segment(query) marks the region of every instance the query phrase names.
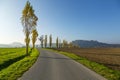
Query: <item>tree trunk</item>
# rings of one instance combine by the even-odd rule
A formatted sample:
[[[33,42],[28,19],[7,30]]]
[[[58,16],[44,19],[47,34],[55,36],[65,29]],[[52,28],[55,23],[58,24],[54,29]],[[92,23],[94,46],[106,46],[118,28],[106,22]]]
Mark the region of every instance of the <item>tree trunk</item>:
[[[33,50],[35,48],[35,44],[33,44]]]
[[[28,38],[29,40],[29,33],[27,31],[26,36],[26,55],[30,55],[28,53],[29,42]]]
[[[28,43],[26,41],[26,55],[28,55]]]

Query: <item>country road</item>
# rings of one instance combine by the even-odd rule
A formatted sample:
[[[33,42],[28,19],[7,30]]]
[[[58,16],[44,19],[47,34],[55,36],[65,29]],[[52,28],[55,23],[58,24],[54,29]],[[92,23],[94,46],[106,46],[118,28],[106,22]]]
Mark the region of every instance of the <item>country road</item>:
[[[51,51],[39,49],[40,53],[40,55],[37,60],[35,64],[26,72],[24,73],[22,77],[17,80],[106,80],[106,79],[99,75],[87,68],[80,64],[81,63],[76,62],[73,60],[65,56]]]

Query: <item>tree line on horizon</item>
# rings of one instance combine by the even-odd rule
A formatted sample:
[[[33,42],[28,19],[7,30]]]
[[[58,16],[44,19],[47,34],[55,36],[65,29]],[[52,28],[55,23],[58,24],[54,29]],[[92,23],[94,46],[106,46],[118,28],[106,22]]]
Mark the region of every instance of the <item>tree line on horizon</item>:
[[[42,35],[37,39],[39,39],[41,46],[41,48],[67,48],[78,47],[80,47],[76,45],[71,42],[69,42],[66,40],[65,39],[61,41],[61,39],[57,37],[56,40],[56,42],[54,44],[52,40],[53,40],[52,37],[52,35],[46,36],[48,35]],[[52,45],[56,44],[55,45],[55,46]],[[48,39],[48,37],[49,37],[49,38]],[[48,42],[48,40],[49,40],[49,41]]]

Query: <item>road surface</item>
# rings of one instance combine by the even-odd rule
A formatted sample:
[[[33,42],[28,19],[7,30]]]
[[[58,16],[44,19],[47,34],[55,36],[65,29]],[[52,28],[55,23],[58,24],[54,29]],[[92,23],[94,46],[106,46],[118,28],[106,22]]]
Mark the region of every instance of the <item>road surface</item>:
[[[81,64],[65,56],[51,51],[39,49],[40,53],[40,55],[37,60],[35,64],[26,72],[24,73],[22,77],[17,80],[106,80],[106,79],[99,75],[89,69],[85,67]]]

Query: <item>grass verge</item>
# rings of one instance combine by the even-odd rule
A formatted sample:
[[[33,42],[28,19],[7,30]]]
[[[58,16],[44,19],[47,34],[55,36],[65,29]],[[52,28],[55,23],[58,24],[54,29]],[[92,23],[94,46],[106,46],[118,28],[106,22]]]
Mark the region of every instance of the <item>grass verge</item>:
[[[0,71],[0,80],[17,80],[17,78],[18,78],[26,71],[31,67],[36,60],[39,54],[38,50],[37,49],[33,49],[31,53],[30,52],[30,56],[28,56],[22,59],[21,60],[14,63],[8,67]]]
[[[51,49],[47,49],[47,50],[51,50],[64,55],[69,57],[74,60],[84,65],[97,73],[101,75],[109,80],[120,80],[120,71],[113,70],[101,64],[91,61],[87,59],[74,54],[75,53],[71,53],[59,51]]]

